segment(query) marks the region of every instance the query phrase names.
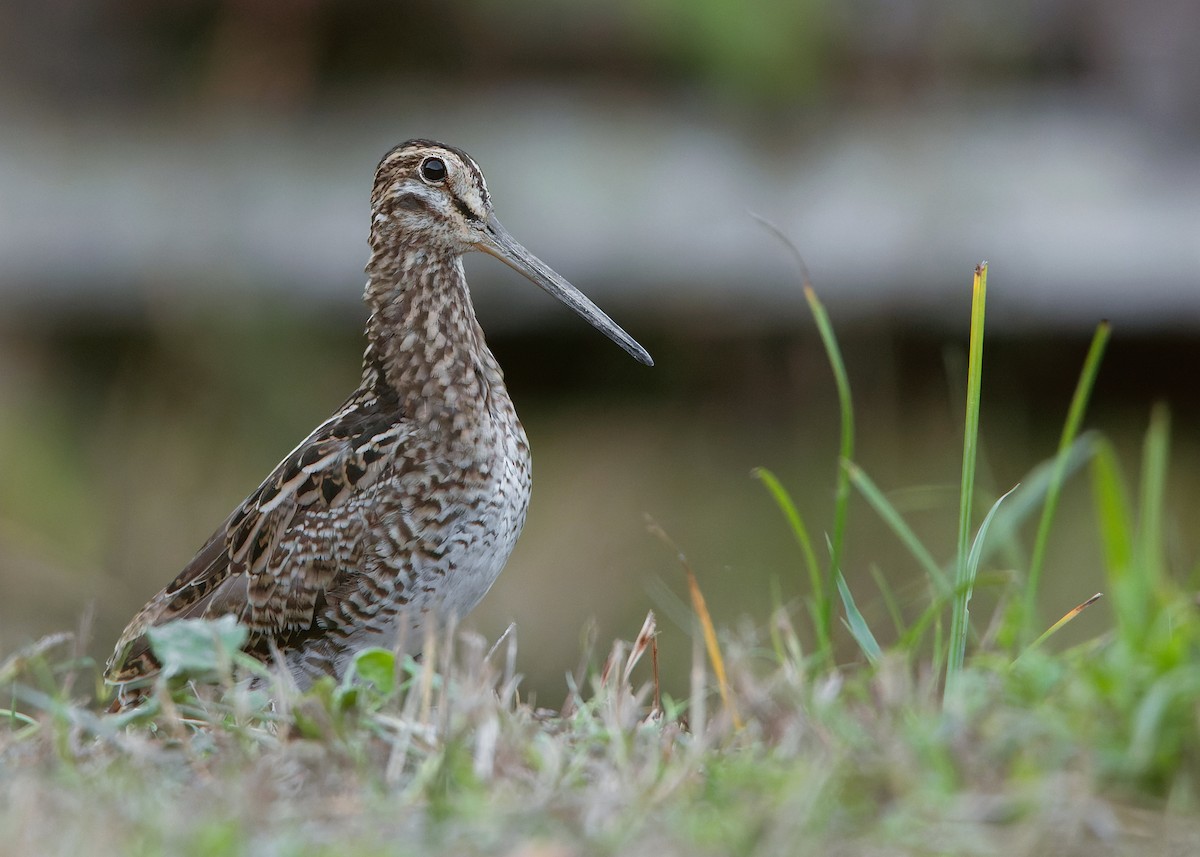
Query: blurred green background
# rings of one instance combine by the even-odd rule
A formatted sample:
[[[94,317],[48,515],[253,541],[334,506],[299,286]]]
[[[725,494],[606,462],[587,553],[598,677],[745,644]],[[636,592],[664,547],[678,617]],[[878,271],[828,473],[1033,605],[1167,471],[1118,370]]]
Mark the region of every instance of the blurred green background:
[[[982,491],[996,497],[1052,452],[1092,327],[1108,317],[1115,329],[1090,416],[1134,462],[1152,401],[1168,400],[1174,412],[1174,562],[1183,573],[1197,552],[1200,299],[1200,70],[1192,44],[1200,8],[1183,2],[761,2],[650,0],[611,3],[216,0],[0,1],[0,618],[0,651],[91,616],[92,650],[102,658],[132,612],[178,571],[233,506],[352,389],[358,378],[368,195],[375,160],[404,138],[428,136],[468,149],[485,169],[500,216],[522,241],[603,306],[656,356],[648,371],[492,259],[467,260],[478,308],[534,447],[535,491],[526,530],[505,574],[469,622],[493,637],[515,620],[530,686],[555,703],[593,617],[603,640],[636,634],[646,609],[658,610],[669,691],[683,694],[689,620],[675,555],[645,529],[649,515],[689,554],[719,624],[764,616],[777,599],[793,604],[804,592],[799,554],[752,467],[775,470],[818,531],[830,521],[837,452],[836,399],[790,254],[750,214],[767,217],[800,249],[841,336],[859,409],[859,461],[947,558],[954,539],[964,349],[972,265],[987,257],[993,266],[982,420],[987,459]],[[1043,613],[1053,619],[1102,586],[1086,488],[1072,484],[1050,549]],[[870,619],[885,615],[869,571],[879,569],[903,596],[918,571],[862,502],[855,500],[846,573]],[[1110,618],[1097,606],[1062,636],[1095,634]]]

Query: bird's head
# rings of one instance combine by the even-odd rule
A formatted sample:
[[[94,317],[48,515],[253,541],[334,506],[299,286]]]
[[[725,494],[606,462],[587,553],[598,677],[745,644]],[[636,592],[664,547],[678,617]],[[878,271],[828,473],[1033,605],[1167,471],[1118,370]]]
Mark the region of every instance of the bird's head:
[[[419,138],[396,147],[384,157],[377,168],[372,196],[372,242],[377,252],[402,248],[425,249],[440,255],[460,256],[475,249],[496,257],[563,302],[642,363],[653,366],[650,354],[584,295],[515,240],[496,218],[483,174],[473,159],[462,150]]]

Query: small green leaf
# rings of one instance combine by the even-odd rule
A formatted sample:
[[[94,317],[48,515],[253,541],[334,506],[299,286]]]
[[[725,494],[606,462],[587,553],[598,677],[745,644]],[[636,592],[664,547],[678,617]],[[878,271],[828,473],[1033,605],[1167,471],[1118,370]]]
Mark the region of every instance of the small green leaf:
[[[354,658],[354,674],[366,682],[372,685],[381,696],[389,696],[395,688],[395,654],[390,650],[377,647],[362,650]]]
[[[147,632],[153,653],[162,665],[161,675],[165,678],[208,675],[217,672],[221,666],[229,664],[245,642],[248,635],[247,629],[236,621],[235,617],[226,615],[214,620],[196,619],[181,619],[150,628]]]

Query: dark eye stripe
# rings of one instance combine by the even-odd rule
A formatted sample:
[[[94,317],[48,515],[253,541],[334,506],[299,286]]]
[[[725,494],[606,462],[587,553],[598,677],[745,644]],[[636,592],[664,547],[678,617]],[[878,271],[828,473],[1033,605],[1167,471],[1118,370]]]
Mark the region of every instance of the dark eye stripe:
[[[455,198],[454,200],[454,204],[457,210],[468,220],[474,222],[478,222],[482,219],[478,215],[474,213],[466,203],[459,199]]]

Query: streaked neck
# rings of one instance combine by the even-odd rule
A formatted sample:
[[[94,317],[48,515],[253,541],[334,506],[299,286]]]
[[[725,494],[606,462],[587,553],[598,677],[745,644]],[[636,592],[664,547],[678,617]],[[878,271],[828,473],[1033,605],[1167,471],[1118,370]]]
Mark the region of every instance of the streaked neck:
[[[418,406],[423,412],[451,414],[485,404],[491,386],[503,385],[502,373],[486,344],[469,293],[460,255],[434,252],[427,248],[406,248],[394,254],[375,253],[367,267],[368,283],[363,297],[371,311],[366,330],[368,344],[364,359],[364,384],[385,383],[398,393],[402,404],[410,414]]]

